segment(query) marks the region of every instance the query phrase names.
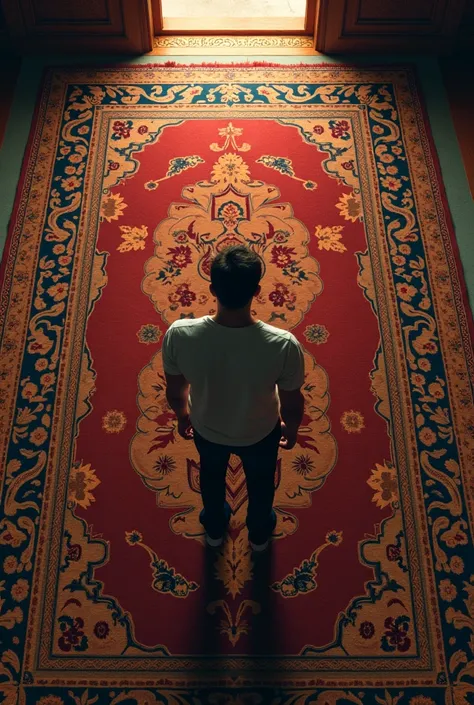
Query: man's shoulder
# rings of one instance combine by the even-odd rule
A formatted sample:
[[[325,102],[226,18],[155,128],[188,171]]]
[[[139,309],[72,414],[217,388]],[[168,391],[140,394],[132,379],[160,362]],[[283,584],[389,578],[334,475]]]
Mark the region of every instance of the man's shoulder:
[[[262,322],[261,326],[266,335],[271,339],[285,343],[289,342],[294,344],[299,345],[299,344],[295,336],[290,332],[286,330],[278,328],[269,324]]]
[[[200,328],[206,324],[206,317],[199,318],[185,318],[177,320],[173,322],[168,330],[173,331],[182,332],[186,332],[190,333]]]

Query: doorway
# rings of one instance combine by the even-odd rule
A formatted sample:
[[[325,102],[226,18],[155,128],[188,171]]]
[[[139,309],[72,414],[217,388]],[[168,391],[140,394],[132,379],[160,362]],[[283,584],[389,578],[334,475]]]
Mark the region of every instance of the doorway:
[[[315,0],[154,0],[155,34],[198,34],[202,35],[223,34],[259,34],[312,35],[314,31],[315,7]]]

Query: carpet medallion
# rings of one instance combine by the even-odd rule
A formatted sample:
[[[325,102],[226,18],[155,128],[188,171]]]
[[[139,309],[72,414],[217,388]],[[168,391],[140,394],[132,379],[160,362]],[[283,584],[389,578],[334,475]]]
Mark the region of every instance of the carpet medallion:
[[[438,166],[414,76],[410,69],[323,66],[178,66],[54,70],[45,77],[25,159],[3,263],[1,388],[2,514],[0,521],[0,689],[9,705],[177,704],[466,705],[474,699],[474,569],[472,532],[474,440],[472,325]],[[167,327],[177,319],[214,313],[216,304],[209,291],[210,261],[220,248],[244,242],[262,256],[265,272],[254,313],[262,320],[294,332],[306,351],[305,414],[295,449],[281,453],[276,473],[276,538],[265,557],[251,555],[245,523],[247,499],[242,463],[231,456],[226,493],[232,512],[229,536],[219,551],[207,552],[200,523],[199,460],[194,446],[179,437],[166,401],[160,344]]]

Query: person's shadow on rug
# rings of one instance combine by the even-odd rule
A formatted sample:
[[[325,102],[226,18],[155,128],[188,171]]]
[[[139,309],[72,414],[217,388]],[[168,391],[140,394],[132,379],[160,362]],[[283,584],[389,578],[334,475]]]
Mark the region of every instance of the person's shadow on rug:
[[[269,547],[261,554],[254,554],[253,577],[250,588],[251,593],[250,599],[260,605],[260,612],[252,617],[251,628],[249,632],[249,655],[262,657],[278,653],[279,633],[278,635],[275,601],[275,596],[270,587],[273,581],[272,572],[274,544],[270,542]],[[254,665],[258,669],[258,659]]]

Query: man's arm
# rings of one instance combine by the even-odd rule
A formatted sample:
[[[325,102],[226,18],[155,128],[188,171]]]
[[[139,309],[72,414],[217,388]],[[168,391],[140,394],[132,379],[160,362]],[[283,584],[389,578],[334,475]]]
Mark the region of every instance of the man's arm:
[[[280,442],[280,446],[288,450],[294,447],[296,443],[298,429],[302,421],[304,410],[304,398],[300,389],[289,391],[279,389],[280,405],[280,414],[282,421],[282,438]]]
[[[165,372],[166,384],[167,382],[166,393],[166,397],[169,405],[176,415],[178,422],[178,431],[181,436],[188,440],[192,438],[193,434],[189,414],[188,398],[189,394],[189,384],[183,375],[171,375]]]

